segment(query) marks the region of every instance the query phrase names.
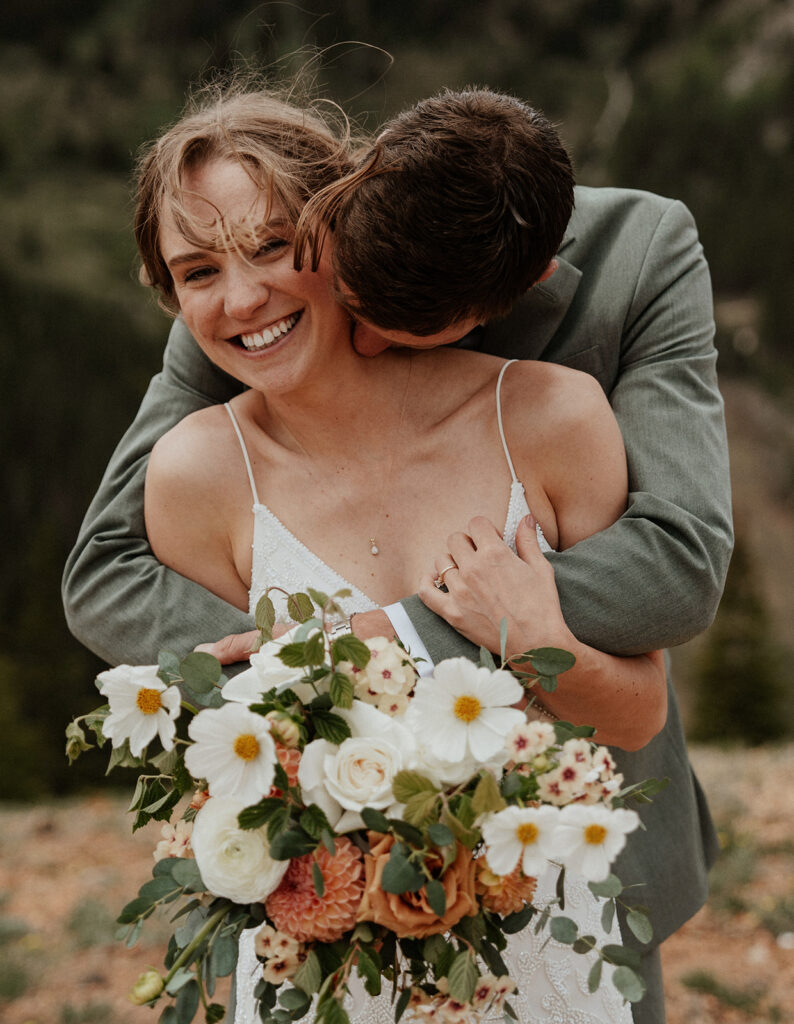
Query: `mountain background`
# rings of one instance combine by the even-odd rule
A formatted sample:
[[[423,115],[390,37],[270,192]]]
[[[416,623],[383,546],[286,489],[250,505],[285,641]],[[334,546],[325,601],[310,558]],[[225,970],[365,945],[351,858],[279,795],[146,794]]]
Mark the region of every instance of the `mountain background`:
[[[95,782],[102,768],[86,757],[67,773],[61,740],[65,721],[97,703],[92,681],[101,664],[68,634],[59,602],[61,568],[104,467],[160,361],[169,323],[138,284],[131,227],[130,175],[138,147],[179,115],[189,84],[233,67],[267,67],[281,81],[299,75],[320,95],[335,99],[366,131],[420,97],[447,86],[486,84],[528,99],[559,123],[583,184],[645,188],[686,201],[696,217],[714,280],[721,373],[731,439],[738,546],[723,606],[709,633],[674,652],[678,687],[693,737],[769,742],[794,733],[794,703],[790,699],[794,581],[794,122],[794,2],[783,0],[425,0],[251,3],[232,0],[77,0],[57,6],[46,0],[5,0],[0,16],[0,419],[3,557],[0,561],[0,797],[32,799]]]

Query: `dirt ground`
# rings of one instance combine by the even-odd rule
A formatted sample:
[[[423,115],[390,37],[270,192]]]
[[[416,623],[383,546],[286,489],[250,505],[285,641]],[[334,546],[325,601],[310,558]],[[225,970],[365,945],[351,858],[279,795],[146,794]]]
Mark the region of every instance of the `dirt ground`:
[[[0,807],[0,1020],[5,1024],[153,1024],[159,1013],[130,1005],[125,995],[141,970],[161,966],[167,922],[153,920],[136,947],[129,950],[114,939],[116,914],[149,876],[159,826],[152,824],[131,838],[123,801],[114,796],[97,795],[55,804]],[[794,1021],[794,745],[748,751],[695,748],[691,755],[711,802],[725,852],[712,875],[712,893],[708,905],[663,947],[669,1024],[737,1024]]]

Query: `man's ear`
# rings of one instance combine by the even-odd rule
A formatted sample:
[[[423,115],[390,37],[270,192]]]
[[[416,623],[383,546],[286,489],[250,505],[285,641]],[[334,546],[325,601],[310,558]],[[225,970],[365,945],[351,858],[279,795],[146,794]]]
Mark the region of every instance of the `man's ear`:
[[[547,267],[535,283],[540,283],[551,277],[558,268],[558,263],[556,259],[552,259],[549,263]]]

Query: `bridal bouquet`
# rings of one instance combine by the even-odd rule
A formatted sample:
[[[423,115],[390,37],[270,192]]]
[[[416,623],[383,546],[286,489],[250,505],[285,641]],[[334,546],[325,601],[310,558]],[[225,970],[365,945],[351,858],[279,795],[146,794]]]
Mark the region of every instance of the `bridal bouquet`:
[[[551,691],[573,656],[549,647],[524,654],[517,672],[498,668],[487,651],[480,666],[461,658],[440,663],[430,678],[419,678],[405,649],[382,638],[365,642],[329,626],[340,615],[337,598],[312,591],[288,596],[290,613],[299,624],[279,641],[272,640],[273,604],[265,595],[256,610],[263,643],[245,672],[227,681],[217,660],[204,653],[161,654],[158,666],[121,666],[99,674],[97,685],[108,704],[68,726],[66,751],[71,760],[90,746],[86,730],[111,747],[110,764],[141,769],[130,809],[135,830],[153,819],[163,822],[152,877],[120,914],[121,936],[131,947],[157,907],[172,905],[174,926],[162,972],[143,973],[130,996],[139,1005],[170,997],[159,1019],[164,1024],[189,1024],[202,1006],[207,1024],[225,1019],[225,1007],[213,1001],[217,978],[234,973],[242,930],[256,927],[255,950],[262,969],[255,993],[264,1024],[287,1024],[313,1009],[318,1023],[347,1024],[344,1001],[355,975],[371,997],[390,992],[395,1019],[466,1022],[496,1011],[515,1019],[508,997],[515,987],[502,957],[509,935],[529,926],[594,957],[588,985],[598,988],[604,961],[615,966],[612,981],[627,1000],[643,997],[638,954],[619,944],[599,944],[564,913],[566,868],[587,879],[607,932],[624,889],[609,867],[640,820],[625,800],[646,800],[661,784],[651,781],[624,789],[609,751],[591,742],[592,729],[536,719],[515,708],[535,684]],[[555,899],[535,905],[536,879],[552,862],[559,872]],[[628,924],[642,942],[651,939],[650,923],[640,907],[628,914]]]

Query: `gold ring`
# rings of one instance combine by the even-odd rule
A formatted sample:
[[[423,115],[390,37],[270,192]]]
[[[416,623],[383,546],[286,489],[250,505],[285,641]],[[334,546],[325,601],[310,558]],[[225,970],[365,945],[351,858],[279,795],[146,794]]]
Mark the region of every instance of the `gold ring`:
[[[440,572],[438,574],[433,581],[436,588],[440,590],[446,590],[445,585],[444,578],[447,572],[453,569],[458,569],[457,564],[453,562]]]

